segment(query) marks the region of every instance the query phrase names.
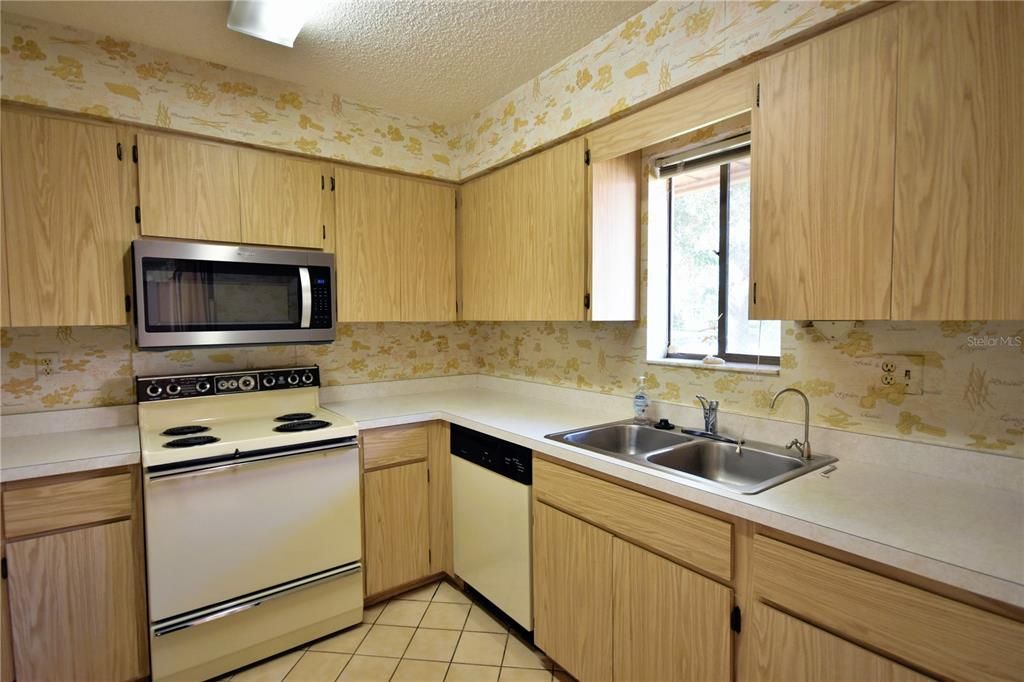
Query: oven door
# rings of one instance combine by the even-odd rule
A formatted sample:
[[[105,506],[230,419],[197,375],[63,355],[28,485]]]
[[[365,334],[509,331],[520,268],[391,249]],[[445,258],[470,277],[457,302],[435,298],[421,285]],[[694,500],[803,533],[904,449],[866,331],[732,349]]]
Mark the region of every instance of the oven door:
[[[156,627],[190,614],[225,607],[242,597],[285,587],[358,562],[361,556],[360,487],[357,446],[353,445],[194,468],[146,473],[144,486],[146,538],[150,617]]]
[[[334,338],[334,296],[333,255],[309,251],[150,239],[133,241],[137,336],[139,348],[153,348],[212,345],[331,342]]]

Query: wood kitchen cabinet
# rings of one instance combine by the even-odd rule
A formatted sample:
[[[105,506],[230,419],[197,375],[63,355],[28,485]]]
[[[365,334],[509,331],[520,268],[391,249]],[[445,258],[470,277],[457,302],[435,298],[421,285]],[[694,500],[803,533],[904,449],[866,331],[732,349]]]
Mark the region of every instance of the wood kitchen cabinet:
[[[424,423],[368,430],[360,434],[363,475],[363,494],[364,556],[367,598],[371,600],[434,575],[452,572],[452,538],[450,466],[448,424],[441,422]]]
[[[455,228],[455,190],[452,186],[379,172],[337,166],[335,173],[335,227],[338,280],[338,321],[446,321],[456,319]]]
[[[123,325],[127,321],[125,256],[136,230],[132,215],[130,158],[126,158],[127,134],[115,125],[5,109],[2,118],[3,235],[5,251],[5,323],[16,326]]]
[[[892,244],[897,103],[897,23],[895,13],[882,10],[760,62],[757,75],[758,91],[752,116],[750,319],[889,319],[891,315]]]
[[[636,318],[637,195],[640,169],[638,154],[631,154],[590,167],[584,138],[576,138],[473,180],[461,186],[460,264],[462,276],[462,318],[468,320],[621,320]]]
[[[20,680],[66,680],[71,679],[134,680],[148,676],[148,638],[138,471],[121,469],[87,474],[74,474],[5,484],[2,504],[15,675]]]
[[[250,150],[238,150],[238,168],[241,222],[241,239],[242,243],[321,249],[326,241],[326,226],[323,219],[322,203],[329,200],[329,188],[321,164],[283,154]]]
[[[1024,131],[1024,87],[1020,66],[1024,61],[1024,4],[1017,2],[903,3],[895,13],[899,20],[899,95],[897,123],[893,281],[893,318],[921,320],[1024,320]]]
[[[239,148],[181,136],[139,133],[137,137],[139,198],[142,235],[237,243],[242,241],[239,168]]]

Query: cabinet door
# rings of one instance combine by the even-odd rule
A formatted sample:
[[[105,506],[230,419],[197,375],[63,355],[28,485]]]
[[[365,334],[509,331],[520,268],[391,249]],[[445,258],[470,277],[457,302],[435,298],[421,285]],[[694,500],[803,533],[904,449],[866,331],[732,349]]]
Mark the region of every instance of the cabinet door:
[[[135,230],[128,201],[127,160],[117,159],[118,133],[114,126],[100,123],[67,120],[26,113],[5,111],[2,118],[3,221],[11,322],[13,326],[122,325],[126,322],[125,302],[126,286],[124,259]]]
[[[429,556],[428,499],[427,462],[421,462],[364,473],[364,545],[366,585],[366,595],[374,595],[430,575]]]
[[[883,657],[758,602],[753,607],[748,623],[750,642],[743,647],[744,654],[738,677],[742,682],[844,682],[869,679],[873,682],[923,682],[930,679]]]
[[[577,138],[472,181],[462,187],[461,245],[463,320],[583,320],[587,253],[587,237],[585,140]]]
[[[386,174],[340,167],[336,171],[335,213],[338,278],[339,321],[439,321],[455,319],[455,190],[447,186]]]
[[[138,169],[142,235],[228,242],[241,242],[238,148],[188,138],[140,133],[138,137]]]
[[[326,235],[321,205],[325,198],[326,180],[319,163],[307,161],[282,154],[240,150],[238,158],[240,191],[241,241],[248,244],[260,244],[293,247],[322,248]]]
[[[1024,320],[1024,163],[1024,81],[1020,75],[1024,56],[1024,4],[1018,2],[910,3],[900,8],[899,87],[896,158],[896,195],[893,282],[893,319],[938,320]]]
[[[886,11],[859,20],[764,61],[759,68],[759,102],[752,111],[752,218],[750,319],[886,319],[890,317],[892,265],[893,192],[896,104],[896,16]]]
[[[18,678],[26,680],[134,680],[147,674],[145,631],[145,597],[140,568],[141,557],[135,549],[132,521],[121,521],[9,543],[6,547],[8,566],[15,662]]]
[[[629,543],[616,538],[614,542],[614,607],[612,620],[614,624],[614,680],[672,680],[702,682],[731,680],[731,633],[729,617],[733,602],[731,590],[694,572]]]
[[[0,580],[0,682],[11,682],[15,679],[9,611],[8,577],[4,576]],[[5,542],[2,531],[0,534],[0,560],[6,557]],[[3,529],[2,498],[2,491],[0,491],[0,529]]]
[[[534,635],[536,644],[578,680],[611,680],[613,670],[613,535],[535,500],[533,525],[534,607]]]

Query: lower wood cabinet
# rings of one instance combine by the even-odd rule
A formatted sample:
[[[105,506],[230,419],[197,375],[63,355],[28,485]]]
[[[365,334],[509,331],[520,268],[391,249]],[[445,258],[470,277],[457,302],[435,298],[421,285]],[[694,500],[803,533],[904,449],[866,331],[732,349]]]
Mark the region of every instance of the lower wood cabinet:
[[[149,674],[144,566],[139,497],[138,473],[123,470],[84,477],[78,474],[5,484],[3,497],[5,548],[15,677],[20,680],[136,680]]]
[[[365,593],[370,600],[433,575],[452,572],[451,501],[448,424],[443,422],[417,424],[369,430],[361,434],[363,482],[363,527]]]

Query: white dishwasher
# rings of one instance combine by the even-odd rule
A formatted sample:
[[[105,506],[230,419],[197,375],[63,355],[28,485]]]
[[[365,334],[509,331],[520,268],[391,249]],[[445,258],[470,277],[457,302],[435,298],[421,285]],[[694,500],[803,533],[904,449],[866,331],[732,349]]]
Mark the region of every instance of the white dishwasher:
[[[533,630],[532,601],[531,505],[532,455],[530,449],[453,424],[451,428],[454,564],[455,574],[527,631]]]

